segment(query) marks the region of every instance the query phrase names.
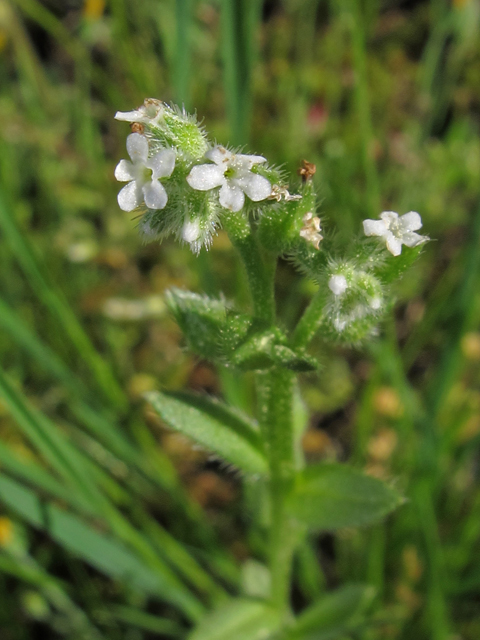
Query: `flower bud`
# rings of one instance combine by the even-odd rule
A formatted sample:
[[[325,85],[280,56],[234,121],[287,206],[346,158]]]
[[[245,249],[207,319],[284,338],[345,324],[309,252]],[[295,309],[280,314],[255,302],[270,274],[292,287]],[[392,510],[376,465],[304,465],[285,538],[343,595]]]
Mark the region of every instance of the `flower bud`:
[[[383,291],[380,281],[370,272],[360,267],[353,261],[343,261],[329,264],[327,277],[328,287],[331,293],[325,307],[326,331],[332,333],[336,338],[346,342],[358,342],[369,335],[375,333],[377,324],[385,305]]]

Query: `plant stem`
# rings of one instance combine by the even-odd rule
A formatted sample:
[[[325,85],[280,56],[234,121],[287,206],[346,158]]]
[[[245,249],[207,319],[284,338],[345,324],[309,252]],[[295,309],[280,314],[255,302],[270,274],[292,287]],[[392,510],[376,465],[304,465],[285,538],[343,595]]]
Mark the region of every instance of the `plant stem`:
[[[318,330],[323,319],[323,311],[325,303],[325,294],[322,289],[318,289],[299,321],[293,333],[292,342],[293,346],[299,348],[305,348],[313,338]]]
[[[265,373],[260,374],[257,381],[258,385],[260,405],[260,421],[265,441],[270,468],[270,503],[271,513],[269,546],[270,554],[270,566],[272,586],[271,596],[274,604],[278,609],[286,613],[290,611],[289,604],[291,571],[293,554],[299,533],[297,525],[288,517],[285,507],[285,499],[292,486],[295,472],[294,457],[294,441],[292,411],[294,374],[289,371],[275,368]]]
[[[273,325],[275,320],[274,279],[277,259],[263,254],[247,220],[240,216],[225,216],[224,224],[233,245],[240,255],[246,271],[253,307],[253,312],[256,317],[264,320]]]
[[[270,474],[269,488],[271,513],[269,542],[271,582],[271,598],[274,605],[288,616],[290,611],[289,598],[293,554],[298,538],[298,526],[287,516],[285,504],[286,497],[294,482],[295,468],[293,411],[294,373],[277,367],[257,375],[257,393],[259,412],[259,420],[269,462]],[[246,219],[239,216],[230,216],[224,223],[232,243],[239,252],[246,270],[255,315],[273,324],[275,320],[274,281],[276,265],[276,258],[263,255]]]

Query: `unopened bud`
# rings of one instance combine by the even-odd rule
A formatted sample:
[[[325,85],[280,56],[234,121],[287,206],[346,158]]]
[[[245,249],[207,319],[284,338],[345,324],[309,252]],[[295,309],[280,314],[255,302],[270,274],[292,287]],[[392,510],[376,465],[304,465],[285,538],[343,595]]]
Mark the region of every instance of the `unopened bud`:
[[[339,296],[343,294],[346,290],[348,286],[345,276],[340,274],[341,275],[333,275],[330,279],[328,285],[330,289],[334,294],[335,296]]]

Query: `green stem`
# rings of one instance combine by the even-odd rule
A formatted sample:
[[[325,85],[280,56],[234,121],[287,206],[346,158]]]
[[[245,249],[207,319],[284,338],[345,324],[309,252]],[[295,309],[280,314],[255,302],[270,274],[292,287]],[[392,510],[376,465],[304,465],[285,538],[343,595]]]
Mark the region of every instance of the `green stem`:
[[[297,325],[294,331],[292,342],[293,346],[299,348],[305,348],[313,338],[318,330],[323,319],[323,311],[325,303],[325,293],[322,289],[318,289]]]
[[[253,307],[253,312],[256,317],[265,320],[270,324],[275,324],[274,279],[277,259],[263,255],[259,245],[251,230],[248,220],[240,216],[225,216],[224,224],[233,245],[240,255],[246,271]]]
[[[286,514],[286,498],[294,482],[295,469],[293,409],[294,374],[286,370],[274,368],[257,376],[257,393],[259,409],[259,418],[270,467],[270,479],[269,486],[271,515],[269,548],[270,556],[269,561],[272,585],[271,600],[278,609],[288,615],[290,611],[290,587],[293,555],[299,534],[298,527]],[[246,270],[255,315],[273,324],[275,320],[274,281],[276,260],[263,255],[247,220],[240,216],[229,216],[224,223],[232,243],[239,252]]]
[[[289,613],[290,586],[293,554],[299,535],[298,527],[286,514],[286,497],[292,486],[295,474],[294,453],[294,439],[292,413],[294,373],[281,369],[273,369],[260,375],[257,382],[259,392],[260,410],[260,421],[270,465],[270,501],[271,515],[269,548],[270,556],[269,560],[272,585],[271,597],[275,606],[283,612]]]

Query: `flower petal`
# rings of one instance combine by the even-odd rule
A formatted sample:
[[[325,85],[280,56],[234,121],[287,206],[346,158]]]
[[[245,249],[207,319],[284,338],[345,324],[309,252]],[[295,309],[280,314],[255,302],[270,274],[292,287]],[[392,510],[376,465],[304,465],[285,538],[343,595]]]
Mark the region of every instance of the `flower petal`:
[[[206,191],[219,186],[225,183],[224,170],[215,164],[205,164],[193,167],[186,179],[189,185],[194,189],[202,191]]]
[[[244,193],[239,187],[226,183],[221,188],[219,194],[219,199],[220,203],[223,207],[235,212],[239,211],[243,207],[245,199]]]
[[[387,226],[383,220],[374,220],[368,219],[363,221],[364,232],[366,236],[378,236],[382,237],[386,235],[387,231]]]
[[[254,202],[260,201],[266,199],[271,194],[272,190],[271,184],[265,177],[249,172],[248,174],[234,181],[246,194]]]
[[[412,211],[407,213],[400,217],[399,221],[400,227],[403,231],[416,231],[422,227],[422,221],[420,216],[416,211]]]
[[[145,166],[153,171],[153,178],[156,179],[170,176],[174,170],[176,155],[173,149],[161,149],[159,152],[145,162]]]
[[[126,186],[122,188],[117,197],[118,204],[123,211],[129,212],[135,209],[142,201],[142,192],[138,187],[135,181],[130,181]]]
[[[182,239],[186,242],[191,243],[195,241],[199,238],[200,234],[200,225],[198,220],[189,220],[185,222],[182,231]]]
[[[335,296],[341,296],[345,292],[348,287],[347,280],[343,274],[337,274],[339,275],[334,275],[330,278],[328,283],[329,289],[333,292]]]
[[[148,155],[148,142],[146,137],[138,133],[131,133],[127,138],[126,145],[128,154],[134,163],[142,162],[143,164],[146,162]]]
[[[167,203],[168,197],[165,189],[161,183],[157,180],[151,180],[144,185],[142,189],[143,191],[146,206],[150,209],[163,209]]]
[[[140,108],[132,111],[127,112],[123,112],[117,111],[114,118],[120,121],[133,122],[145,122],[149,120],[145,113],[145,109]]]
[[[117,165],[115,169],[115,177],[118,181],[123,182],[129,181],[135,179],[135,175],[133,170],[133,166],[131,162],[126,160],[122,159]]]
[[[380,218],[384,221],[388,229],[393,224],[397,223],[399,217],[397,213],[392,211],[385,211],[380,214]]]
[[[399,238],[395,237],[391,232],[388,232],[386,236],[386,243],[387,249],[393,254],[391,255],[397,256],[401,254],[401,250],[402,242]]]
[[[428,239],[426,237],[421,235],[414,232],[408,231],[403,234],[402,239],[402,243],[409,247],[414,247],[420,245]]]
[[[213,162],[218,165],[221,165],[228,162],[233,158],[233,154],[222,146],[218,145],[213,148],[209,150],[205,153],[205,157]]]
[[[266,158],[262,156],[257,155],[237,154],[236,158],[237,157],[239,161],[247,163],[249,169],[255,164],[263,163],[266,162]]]

